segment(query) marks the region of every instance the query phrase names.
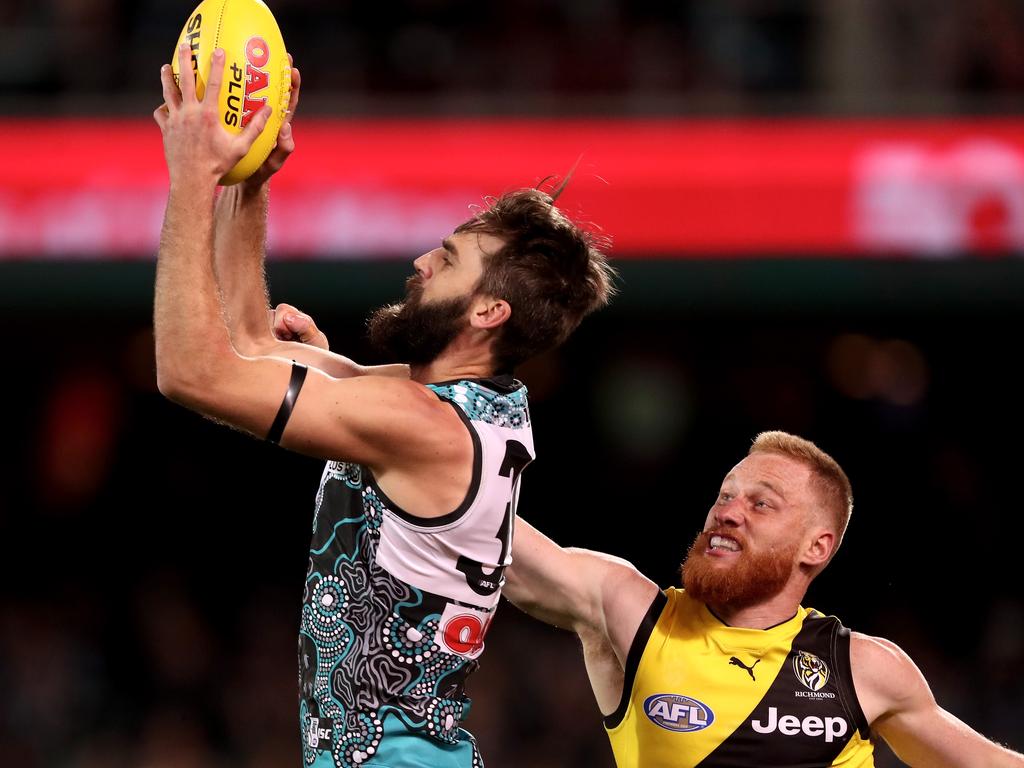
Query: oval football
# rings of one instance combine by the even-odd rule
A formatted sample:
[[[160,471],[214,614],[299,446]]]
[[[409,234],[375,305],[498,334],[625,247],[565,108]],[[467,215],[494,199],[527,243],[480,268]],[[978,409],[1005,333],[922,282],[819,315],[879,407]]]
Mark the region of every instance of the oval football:
[[[171,61],[176,80],[180,75],[176,50],[183,43],[188,43],[192,51],[192,66],[199,98],[205,93],[213,52],[219,47],[225,50],[225,67],[218,107],[221,124],[227,130],[238,134],[267,103],[273,110],[266,128],[243,158],[219,182],[224,185],[235,184],[251,176],[262,164],[275,146],[277,135],[286,113],[290,92],[290,67],[282,35],[272,12],[261,0],[203,0],[188,18],[178,39]]]

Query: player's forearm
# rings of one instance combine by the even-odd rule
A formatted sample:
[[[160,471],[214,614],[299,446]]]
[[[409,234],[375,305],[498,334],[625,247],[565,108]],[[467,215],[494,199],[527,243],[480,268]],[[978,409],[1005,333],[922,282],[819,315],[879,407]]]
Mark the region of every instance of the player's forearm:
[[[557,627],[574,631],[588,623],[590,601],[584,590],[579,588],[578,580],[586,569],[586,561],[559,546],[521,519],[517,518],[513,546],[513,563],[506,571],[506,583],[503,593],[513,604],[534,618]]]
[[[214,266],[217,281],[224,301],[231,337],[239,351],[245,354],[258,354],[257,344],[265,345],[273,341],[268,316],[270,307],[264,267],[269,192],[267,183],[253,188],[243,183],[224,188],[215,207]]]
[[[894,712],[886,714],[872,722],[872,730],[883,738],[900,760],[909,766],[924,768],[1024,768],[1024,755],[1012,751],[992,741],[937,704],[928,690],[922,689],[915,699],[913,693],[909,706],[903,704]]]
[[[1014,751],[996,744],[996,750],[989,763],[984,763],[984,765],[991,765],[997,768],[1024,768],[1024,754]]]
[[[362,366],[343,356],[305,343],[290,341],[282,341],[269,337],[261,340],[250,339],[246,354],[254,356],[276,357],[295,361],[317,369],[334,378],[347,378],[369,374],[389,376],[399,378],[409,378],[408,366],[382,366],[370,367]]]
[[[249,356],[270,356],[293,360],[318,369],[335,378],[346,378],[372,372],[382,375],[401,375],[390,371],[372,371],[341,355],[306,344],[279,340],[272,331],[269,317],[270,305],[265,274],[265,249],[269,195],[268,184],[253,187],[244,182],[224,189],[215,207],[214,263],[217,280],[224,303],[232,342],[239,353]]]
[[[235,355],[224,321],[212,265],[213,229],[213,201],[216,179],[191,178],[171,186],[159,247],[154,304],[154,327],[158,383],[162,392],[177,400],[187,400],[188,392],[202,389],[204,378],[215,375],[219,362]]]
[[[967,766],[971,768],[1024,768],[1024,756],[990,740],[982,735],[972,731],[970,738],[966,739],[966,743],[944,756],[949,766]],[[938,765],[934,762],[921,761],[916,765]]]
[[[887,739],[889,745],[902,762],[913,768],[1024,768],[1024,756],[987,740],[983,743],[972,744],[967,746],[947,744],[936,747],[929,745],[917,745],[913,747],[895,746]]]

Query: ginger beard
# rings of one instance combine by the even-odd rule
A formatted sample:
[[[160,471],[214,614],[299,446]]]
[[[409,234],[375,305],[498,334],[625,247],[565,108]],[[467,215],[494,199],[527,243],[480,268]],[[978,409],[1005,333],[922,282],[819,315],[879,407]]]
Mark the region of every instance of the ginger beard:
[[[788,546],[760,551],[749,550],[746,542],[731,531],[715,530],[700,532],[691,546],[681,567],[684,588],[691,596],[708,605],[726,607],[733,610],[745,608],[775,596],[783,589],[790,577],[800,542],[797,538]],[[725,535],[736,539],[743,548],[730,566],[714,562],[720,558],[706,554],[712,535]]]
[[[416,276],[408,278],[406,286],[407,297],[404,302],[379,308],[372,313],[367,322],[370,342],[389,359],[414,365],[426,365],[434,361],[457,336],[465,325],[465,316],[472,299],[470,295],[426,303],[422,301],[422,281]]]

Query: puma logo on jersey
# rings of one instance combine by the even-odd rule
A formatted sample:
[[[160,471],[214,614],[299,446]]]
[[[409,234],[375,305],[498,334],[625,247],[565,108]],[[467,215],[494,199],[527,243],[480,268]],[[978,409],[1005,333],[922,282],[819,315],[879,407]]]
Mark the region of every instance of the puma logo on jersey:
[[[751,720],[751,726],[756,733],[766,734],[778,732],[786,736],[793,736],[801,733],[807,736],[814,737],[824,736],[826,743],[831,743],[837,738],[845,736],[849,727],[845,719],[838,717],[829,717],[807,716],[802,719],[794,715],[784,715],[779,717],[777,707],[769,707],[767,715],[767,722],[763,723],[759,720]]]
[[[752,680],[756,682],[756,678],[754,674],[753,669],[760,660],[760,659],[755,660],[753,664],[748,667],[744,663],[734,656],[729,659],[729,664],[737,666],[745,670],[750,676]]]

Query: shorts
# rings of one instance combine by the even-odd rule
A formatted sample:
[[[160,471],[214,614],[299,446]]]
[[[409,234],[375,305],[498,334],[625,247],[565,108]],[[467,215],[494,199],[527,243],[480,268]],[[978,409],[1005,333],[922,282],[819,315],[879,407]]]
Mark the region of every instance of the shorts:
[[[443,743],[407,726],[397,714],[387,714],[383,720],[383,736],[375,754],[364,757],[359,754],[358,761],[336,762],[329,750],[318,751],[313,763],[305,762],[307,768],[386,768],[483,768],[483,761],[473,736],[467,730],[459,729],[460,740],[455,744]]]

